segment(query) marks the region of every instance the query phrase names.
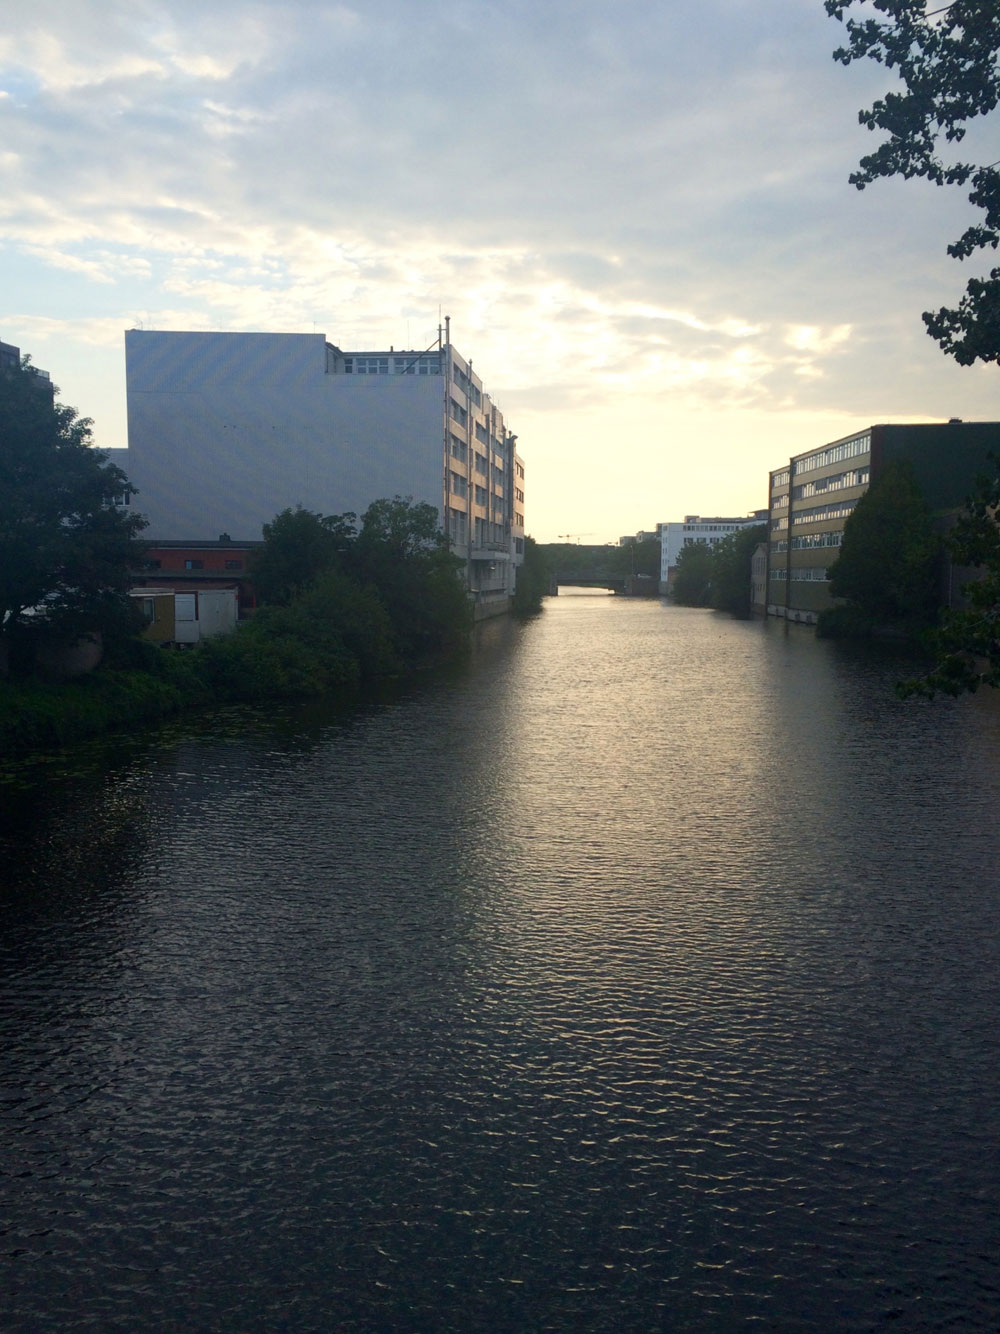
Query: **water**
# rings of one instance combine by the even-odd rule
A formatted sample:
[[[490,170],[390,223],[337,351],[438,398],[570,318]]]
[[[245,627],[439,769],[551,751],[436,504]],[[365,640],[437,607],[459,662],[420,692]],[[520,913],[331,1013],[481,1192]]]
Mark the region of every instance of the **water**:
[[[562,596],[529,626],[493,625],[471,667],[348,712],[231,713],[118,745],[77,776],[6,801],[2,953],[2,1322],[4,1330],[766,1330],[991,1329],[1000,1325],[997,1205],[1000,715],[996,699],[900,703],[890,689],[900,664],[815,641],[810,630],[597,596]]]

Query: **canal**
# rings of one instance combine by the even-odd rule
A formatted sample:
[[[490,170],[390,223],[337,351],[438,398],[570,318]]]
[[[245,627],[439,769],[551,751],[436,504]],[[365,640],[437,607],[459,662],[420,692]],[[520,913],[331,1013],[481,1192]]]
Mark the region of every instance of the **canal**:
[[[226,713],[75,755],[76,774],[31,778],[2,796],[0,1325],[6,1330],[513,1331],[995,1329],[999,1323],[1000,700],[899,702],[891,689],[905,663],[817,641],[810,629],[597,595],[562,595],[529,625],[489,625],[470,665],[357,707]]]

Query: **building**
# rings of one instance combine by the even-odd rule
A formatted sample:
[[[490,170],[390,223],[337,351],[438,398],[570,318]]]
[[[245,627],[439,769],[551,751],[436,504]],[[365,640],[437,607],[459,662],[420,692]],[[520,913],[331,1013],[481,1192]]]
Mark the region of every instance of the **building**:
[[[21,364],[21,352],[19,347],[0,340],[0,371],[16,370]],[[54,399],[55,390],[48,372],[31,365],[30,369],[39,388]]]
[[[263,525],[285,508],[300,506],[323,513],[363,512],[375,499],[404,496],[433,505],[464,567],[480,615],[506,608],[524,552],[524,465],[503,415],[469,362],[452,347],[447,326],[428,350],[344,351],[319,334],[157,332],[132,329],[125,334],[128,409],[128,476],[139,492],[134,503],[150,520],[146,535],[152,544],[202,542],[224,530],[237,545],[261,541]]]
[[[668,593],[671,586],[678,557],[683,546],[700,541],[712,546],[724,538],[746,527],[766,523],[768,511],[758,510],[748,516],[738,517],[703,517],[695,515],[687,515],[682,522],[664,522],[658,525],[661,547],[660,593]]]
[[[795,456],[770,474],[767,613],[813,623],[821,610],[831,605],[828,573],[837,556],[847,518],[872,481],[893,460],[908,460],[933,514],[941,516],[960,507],[973,486],[976,475],[984,470],[990,450],[1000,452],[1000,423],[965,423],[953,418],[951,422],[909,425],[872,425],[826,445]]]

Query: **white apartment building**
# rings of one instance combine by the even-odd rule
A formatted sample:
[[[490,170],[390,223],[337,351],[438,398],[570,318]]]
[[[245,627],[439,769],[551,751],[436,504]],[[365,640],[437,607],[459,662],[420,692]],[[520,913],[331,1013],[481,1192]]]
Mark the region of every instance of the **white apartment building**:
[[[712,546],[732,533],[747,527],[767,522],[767,510],[761,510],[744,517],[703,517],[695,515],[687,515],[682,522],[665,522],[658,525],[661,547],[660,592],[668,592],[679,554],[684,545],[700,541]]]
[[[125,334],[128,413],[128,474],[139,493],[134,504],[150,521],[145,536],[152,541],[208,539],[227,532],[234,541],[260,541],[263,525],[286,507],[302,506],[325,514],[363,511],[375,499],[405,496],[434,505],[458,555],[466,562],[468,586],[484,609],[511,596],[524,545],[524,465],[502,414],[468,361],[455,352],[447,332],[428,350],[343,351],[319,334],[130,331]]]

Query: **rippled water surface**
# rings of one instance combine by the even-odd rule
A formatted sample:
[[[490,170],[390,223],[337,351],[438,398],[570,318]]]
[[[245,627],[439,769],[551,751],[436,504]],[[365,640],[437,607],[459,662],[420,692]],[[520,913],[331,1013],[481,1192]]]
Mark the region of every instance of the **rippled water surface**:
[[[225,715],[135,741],[72,778],[5,798],[0,992],[3,1056],[0,1302],[5,1330],[763,1330],[994,1329],[1000,1326],[998,1112],[1000,710],[995,699],[901,704],[890,689],[901,666],[817,642],[808,628],[739,623],[705,612],[577,594],[553,600],[532,624],[490,626],[470,668],[350,712]]]

